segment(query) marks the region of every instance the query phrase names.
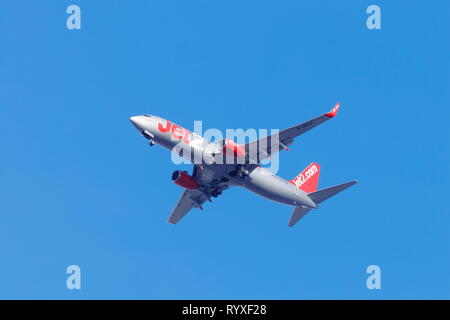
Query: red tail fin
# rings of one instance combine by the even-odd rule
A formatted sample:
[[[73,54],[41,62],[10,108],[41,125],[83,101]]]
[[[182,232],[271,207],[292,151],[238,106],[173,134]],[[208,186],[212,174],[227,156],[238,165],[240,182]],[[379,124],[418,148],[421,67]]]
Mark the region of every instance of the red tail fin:
[[[317,189],[318,185],[318,181],[320,173],[320,166],[314,162],[311,164],[302,172],[294,179],[290,181],[290,182],[294,184],[300,189],[307,193],[315,192]]]

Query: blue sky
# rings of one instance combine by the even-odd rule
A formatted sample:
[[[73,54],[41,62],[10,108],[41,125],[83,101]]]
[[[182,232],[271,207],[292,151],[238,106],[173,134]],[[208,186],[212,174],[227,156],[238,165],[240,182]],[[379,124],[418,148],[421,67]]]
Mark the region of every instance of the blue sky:
[[[1,119],[0,200],[0,298],[82,299],[374,299],[450,298],[449,169],[449,31],[450,6],[448,1],[201,1],[19,1],[3,1],[0,7],[0,113]],[[281,153],[280,176],[292,179],[313,160],[322,165],[321,188],[356,178],[361,183],[323,204],[320,210],[308,216],[293,228],[286,227],[292,208],[264,200],[242,189],[229,190],[201,213],[195,210],[175,228],[165,221],[183,191],[169,180],[176,166],[170,162],[170,154],[162,148],[149,148],[127,120],[132,115],[153,113],[193,129],[193,120],[203,120],[203,128],[285,128],[324,113],[338,101],[343,104],[338,117],[298,139],[289,152]],[[82,291],[67,291],[65,269],[74,263],[82,269]],[[382,30],[367,30],[365,9],[372,3],[382,7]],[[69,31],[66,27],[66,8],[75,3],[82,9],[82,30]],[[374,263],[382,269],[382,290],[366,289],[366,268]]]

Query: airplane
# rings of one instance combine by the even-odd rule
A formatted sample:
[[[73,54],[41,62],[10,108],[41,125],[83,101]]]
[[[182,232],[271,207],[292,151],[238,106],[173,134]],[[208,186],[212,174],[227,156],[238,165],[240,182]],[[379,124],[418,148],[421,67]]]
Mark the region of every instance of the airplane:
[[[204,203],[220,196],[226,189],[236,186],[242,187],[267,199],[294,207],[288,224],[291,228],[312,209],[317,209],[319,204],[338,193],[357,183],[355,180],[324,189],[318,190],[318,183],[320,172],[320,166],[313,162],[308,167],[292,180],[286,180],[274,174],[259,164],[263,161],[270,159],[275,154],[282,150],[287,150],[298,136],[336,116],[340,106],[339,102],[327,113],[313,119],[281,131],[275,134],[244,144],[239,144],[230,139],[223,139],[217,142],[212,142],[170,121],[154,115],[143,115],[130,117],[130,121],[143,137],[147,139],[150,146],[159,145],[174,152],[183,158],[194,164],[192,174],[181,170],[174,171],[171,178],[174,183],[183,188],[184,192],[170,216],[168,222],[175,225],[193,208],[203,209]]]

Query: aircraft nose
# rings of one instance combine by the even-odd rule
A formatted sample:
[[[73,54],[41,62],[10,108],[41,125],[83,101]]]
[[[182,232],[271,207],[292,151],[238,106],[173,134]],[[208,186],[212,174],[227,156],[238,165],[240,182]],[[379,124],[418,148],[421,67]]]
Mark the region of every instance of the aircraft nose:
[[[143,120],[141,116],[131,116],[129,120],[138,131],[142,131],[143,125]]]

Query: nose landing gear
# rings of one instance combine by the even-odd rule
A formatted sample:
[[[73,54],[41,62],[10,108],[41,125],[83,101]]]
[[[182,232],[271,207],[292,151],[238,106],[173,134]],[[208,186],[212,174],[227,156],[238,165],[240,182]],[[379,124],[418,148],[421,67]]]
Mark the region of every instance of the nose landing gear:
[[[146,130],[142,130],[144,131],[141,131],[141,135],[145,137],[148,141],[148,143],[150,146],[154,146],[155,144],[154,139],[154,135]]]

